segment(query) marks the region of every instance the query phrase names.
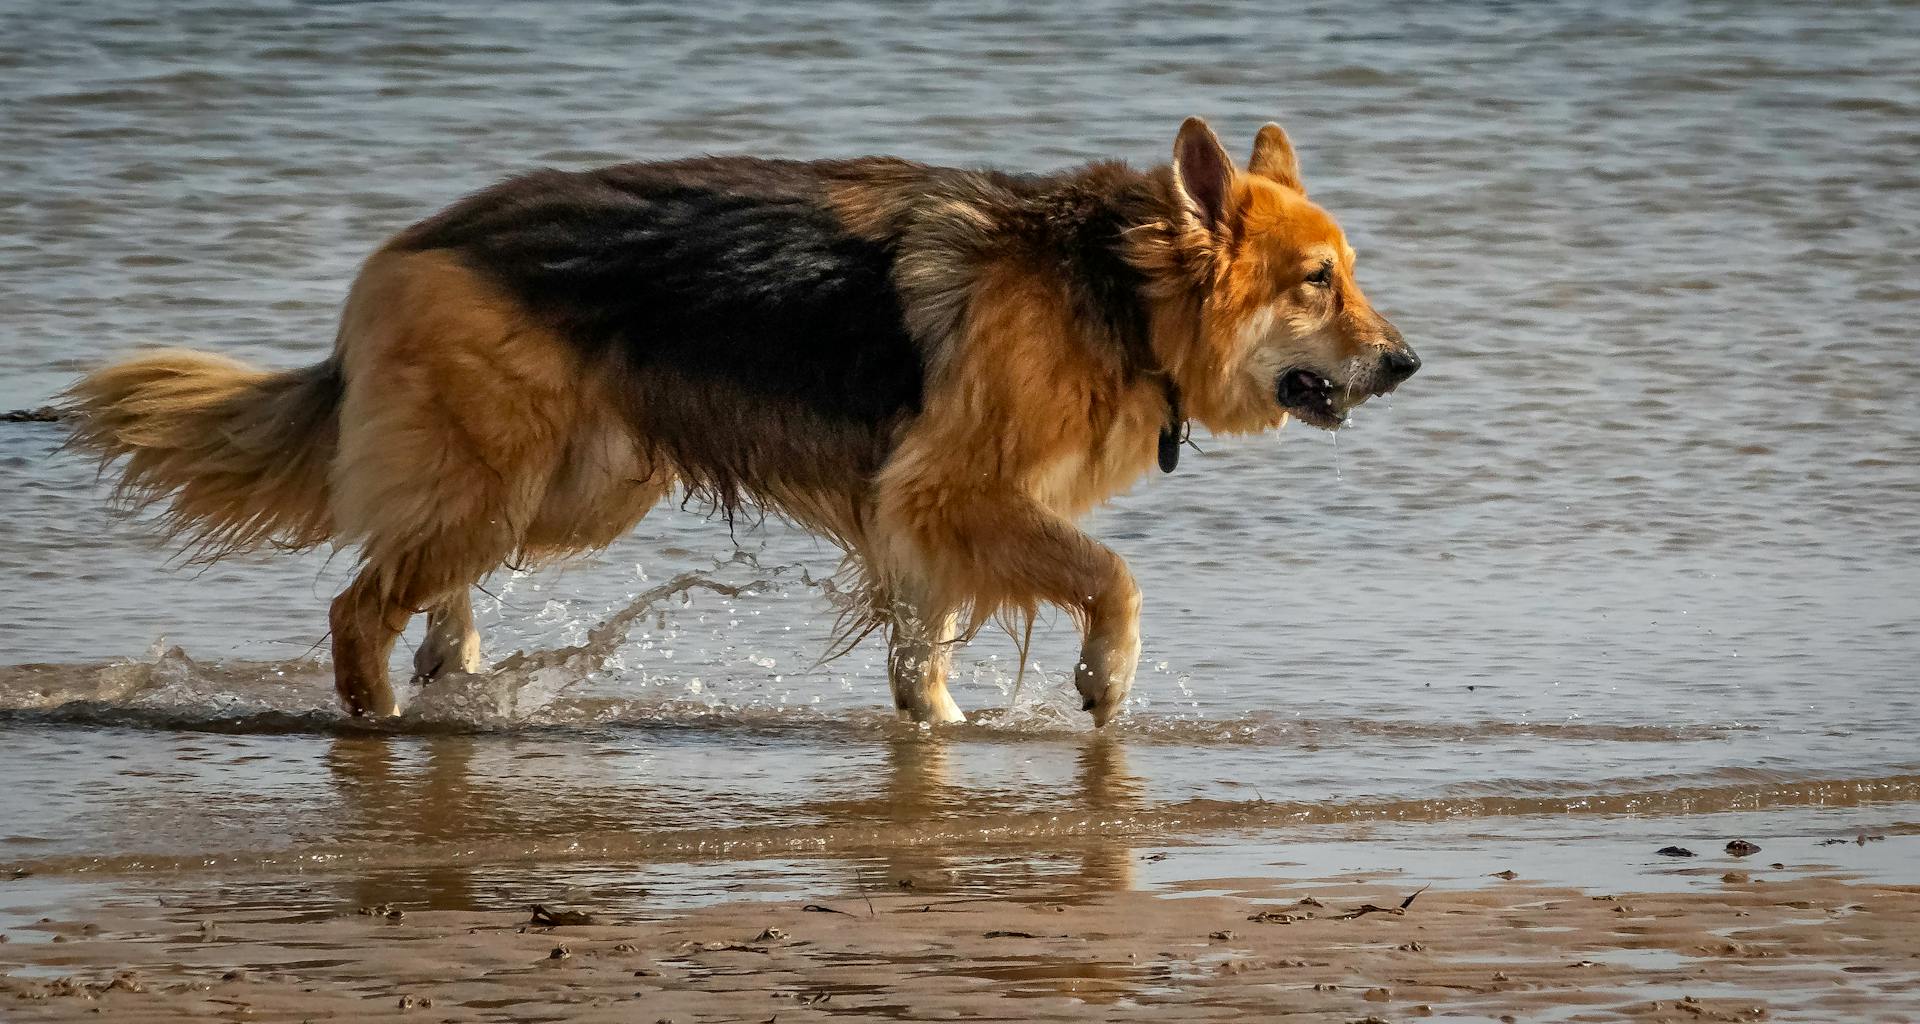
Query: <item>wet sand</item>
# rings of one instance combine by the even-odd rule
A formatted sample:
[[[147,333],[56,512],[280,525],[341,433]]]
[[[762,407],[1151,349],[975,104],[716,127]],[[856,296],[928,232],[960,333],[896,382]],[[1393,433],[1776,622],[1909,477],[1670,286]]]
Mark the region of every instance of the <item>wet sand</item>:
[[[1758,865],[1691,892],[1609,893],[1489,878],[1487,886],[1410,892],[1403,883],[1360,877],[1294,881],[1216,879],[1089,898],[1039,892],[981,898],[888,880],[886,891],[725,903],[656,917],[596,915],[592,924],[536,924],[527,912],[410,911],[385,905],[318,915],[269,910],[207,912],[191,906],[119,906],[12,930],[0,951],[0,1017],[10,1021],[281,1021],[385,1019],[504,1021],[1111,1020],[1403,1020],[1427,1016],[1522,1021],[1910,1020],[1920,1016],[1920,886],[1781,874]]]

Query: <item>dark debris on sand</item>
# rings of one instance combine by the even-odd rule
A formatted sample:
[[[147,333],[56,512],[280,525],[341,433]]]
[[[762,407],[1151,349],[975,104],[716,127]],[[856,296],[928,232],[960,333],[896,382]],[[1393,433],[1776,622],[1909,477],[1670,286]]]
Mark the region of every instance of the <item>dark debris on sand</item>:
[[[533,905],[530,909],[529,925],[539,927],[552,927],[594,925],[599,923],[595,916],[587,912],[558,909],[551,909],[544,905]]]

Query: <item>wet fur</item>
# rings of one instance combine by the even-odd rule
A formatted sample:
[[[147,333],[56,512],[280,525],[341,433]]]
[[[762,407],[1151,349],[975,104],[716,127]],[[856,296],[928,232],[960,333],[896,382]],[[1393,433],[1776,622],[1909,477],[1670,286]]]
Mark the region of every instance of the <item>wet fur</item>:
[[[1285,307],[1281,250],[1345,250],[1337,228],[1257,145],[1252,173],[1234,169],[1202,123],[1188,122],[1169,166],[1143,172],[1110,162],[1046,176],[953,170],[886,158],[818,162],[709,158],[526,175],[474,195],[398,235],[366,262],[348,298],[333,356],[315,368],[273,374],[198,353],[160,352],[99,370],[73,388],[77,445],[124,464],[121,495],[136,503],[167,501],[166,525],[208,558],[271,543],[358,545],[363,571],[331,609],[337,682],[356,714],[394,710],[384,668],[393,642],[412,614],[430,612],[429,638],[414,661],[422,679],[478,663],[466,589],[504,561],[542,561],[611,544],[675,487],[731,517],[745,506],[781,515],[838,541],[864,583],[850,629],[887,628],[897,704],[920,721],[959,718],[942,678],[952,642],[994,615],[1030,616],[1043,603],[1065,608],[1087,632],[1077,683],[1098,722],[1117,710],[1134,673],[1141,596],[1123,562],[1071,522],[1149,470],[1175,394],[1183,414],[1221,432],[1279,426],[1272,375],[1307,360],[1328,375],[1389,343],[1355,286],[1337,315]]]

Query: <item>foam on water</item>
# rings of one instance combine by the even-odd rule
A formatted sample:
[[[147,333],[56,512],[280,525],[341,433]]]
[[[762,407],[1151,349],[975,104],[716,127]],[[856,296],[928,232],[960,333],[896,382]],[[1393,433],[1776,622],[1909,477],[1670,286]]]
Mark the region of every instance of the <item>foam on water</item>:
[[[396,682],[401,688],[401,714],[387,720],[347,717],[333,694],[331,666],[317,657],[282,662],[197,660],[181,647],[156,644],[146,659],[0,666],[0,722],[87,724],[236,733],[411,734],[514,732],[533,729],[613,729],[699,722],[705,728],[759,731],[845,727],[866,733],[896,720],[889,711],[827,711],[812,703],[731,702],[722,692],[684,685],[678,674],[654,675],[629,668],[622,653],[636,644],[629,631],[651,618],[667,643],[687,633],[673,623],[690,595],[702,591],[742,603],[779,589],[785,576],[816,590],[830,585],[794,565],[765,569],[743,551],[727,562],[753,570],[749,579],[732,581],[688,571],[632,597],[623,607],[590,626],[573,617],[563,602],[549,601],[539,619],[564,623],[571,641],[555,647],[517,650],[478,673],[455,672],[424,686]],[[1176,744],[1321,746],[1391,740],[1434,742],[1532,737],[1577,741],[1680,743],[1720,740],[1757,729],[1746,725],[1608,725],[1574,721],[1432,721],[1287,716],[1256,710],[1221,718],[1191,714],[1191,701],[1175,701],[1159,712],[1151,699],[1135,698],[1111,731],[1140,741]],[[973,689],[999,693],[1005,703],[974,710],[967,725],[938,729],[943,736],[1052,738],[1082,734],[1087,728],[1068,670],[1052,671],[1036,660],[1025,671],[1036,683],[1022,690],[994,657],[967,666]],[[774,656],[747,653],[745,661],[769,670],[780,663]],[[1163,661],[1143,668],[1143,676],[1167,675],[1171,665]],[[1174,683],[1190,696],[1184,673]]]

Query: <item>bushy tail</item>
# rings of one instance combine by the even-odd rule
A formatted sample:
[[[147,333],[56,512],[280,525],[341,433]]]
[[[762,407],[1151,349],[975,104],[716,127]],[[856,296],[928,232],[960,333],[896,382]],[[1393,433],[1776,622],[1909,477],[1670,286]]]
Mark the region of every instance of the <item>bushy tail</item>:
[[[113,500],[124,508],[166,502],[160,522],[168,539],[181,541],[194,561],[210,561],[268,543],[303,549],[325,542],[333,534],[328,498],[328,471],[336,447],[343,379],[332,360],[300,370],[267,373],[221,355],[164,349],[98,369],[74,385],[64,396],[76,426],[68,445],[96,453],[103,466],[124,459]]]

